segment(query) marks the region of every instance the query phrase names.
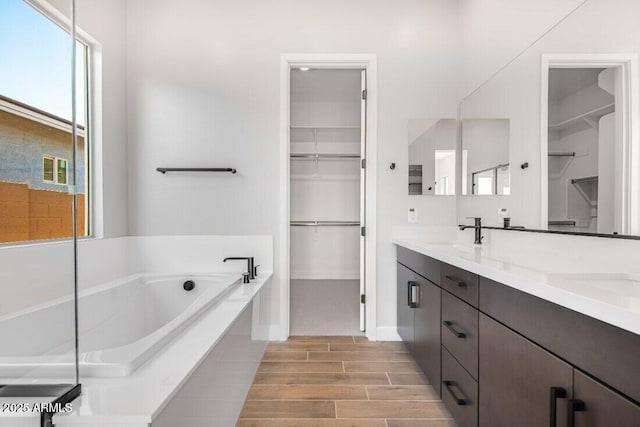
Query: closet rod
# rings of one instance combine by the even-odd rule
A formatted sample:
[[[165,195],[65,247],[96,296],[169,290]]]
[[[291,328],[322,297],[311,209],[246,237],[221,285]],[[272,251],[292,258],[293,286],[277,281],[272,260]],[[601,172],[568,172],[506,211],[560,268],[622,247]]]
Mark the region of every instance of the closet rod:
[[[333,159],[348,158],[359,159],[361,156],[358,154],[291,154],[290,157],[293,158],[319,159]]]
[[[360,226],[360,221],[291,221],[290,224],[292,226]]]
[[[548,225],[553,226],[576,226],[576,221],[570,220],[549,220],[548,223]]]

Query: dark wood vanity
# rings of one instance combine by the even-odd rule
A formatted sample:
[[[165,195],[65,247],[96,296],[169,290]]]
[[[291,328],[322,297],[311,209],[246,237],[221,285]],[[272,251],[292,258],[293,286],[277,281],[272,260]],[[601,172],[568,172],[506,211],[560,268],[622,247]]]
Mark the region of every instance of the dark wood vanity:
[[[424,373],[451,413],[459,427],[535,427],[539,426],[598,427],[640,427],[640,336],[553,303],[402,247],[398,246],[397,283],[397,310],[398,332]]]

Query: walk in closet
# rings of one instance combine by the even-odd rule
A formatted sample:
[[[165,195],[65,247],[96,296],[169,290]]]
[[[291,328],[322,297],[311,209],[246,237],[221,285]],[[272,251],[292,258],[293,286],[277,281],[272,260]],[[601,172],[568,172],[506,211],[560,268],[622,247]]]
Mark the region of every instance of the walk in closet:
[[[290,335],[355,335],[364,330],[364,260],[364,156],[366,149],[365,123],[366,119],[366,92],[364,71],[354,69],[303,69],[291,69],[290,113]]]

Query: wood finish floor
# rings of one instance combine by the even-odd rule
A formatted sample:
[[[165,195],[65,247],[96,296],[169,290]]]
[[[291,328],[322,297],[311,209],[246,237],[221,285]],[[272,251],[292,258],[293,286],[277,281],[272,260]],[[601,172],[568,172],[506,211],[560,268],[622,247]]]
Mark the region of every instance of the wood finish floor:
[[[237,427],[455,427],[450,415],[411,357],[400,342],[370,342],[364,337],[341,336],[337,337],[295,336],[284,342],[269,343],[243,407]]]

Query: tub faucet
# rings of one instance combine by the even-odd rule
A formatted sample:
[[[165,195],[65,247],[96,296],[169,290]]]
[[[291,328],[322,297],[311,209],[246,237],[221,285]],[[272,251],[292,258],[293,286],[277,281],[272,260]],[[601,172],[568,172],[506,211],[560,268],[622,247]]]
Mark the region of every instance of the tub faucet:
[[[474,244],[481,244],[482,242],[482,232],[481,217],[469,217],[473,219],[474,219],[474,224],[473,226],[469,225],[460,225],[459,228],[460,230],[464,230],[468,228],[474,228],[475,230],[475,237]]]
[[[229,260],[247,260],[247,273],[243,273],[243,283],[249,283],[249,280],[255,279],[257,267],[254,264],[254,257],[227,257],[222,261],[226,263]]]

